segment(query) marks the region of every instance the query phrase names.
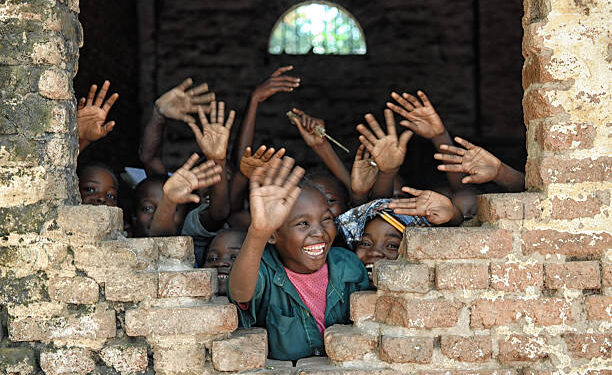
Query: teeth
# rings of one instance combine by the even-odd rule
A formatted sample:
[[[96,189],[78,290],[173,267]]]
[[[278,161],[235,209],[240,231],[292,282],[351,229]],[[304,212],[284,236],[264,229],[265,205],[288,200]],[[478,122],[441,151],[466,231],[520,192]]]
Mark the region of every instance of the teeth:
[[[221,279],[227,279],[228,275],[224,274],[218,274],[218,278]]]
[[[305,246],[303,249],[306,254],[310,256],[317,256],[322,255],[325,249],[325,243],[320,243],[313,245]]]

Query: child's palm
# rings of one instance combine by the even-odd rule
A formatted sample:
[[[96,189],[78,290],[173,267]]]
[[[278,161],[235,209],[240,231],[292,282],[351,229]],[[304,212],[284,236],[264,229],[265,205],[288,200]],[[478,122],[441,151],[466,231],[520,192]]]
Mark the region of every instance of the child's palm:
[[[475,147],[475,148],[468,150],[463,159],[462,165],[466,173],[471,175],[471,181],[475,183],[483,183],[491,181],[495,179],[497,175],[499,166],[498,159],[487,151],[480,147]]]
[[[164,186],[164,192],[169,200],[175,203],[180,204],[186,203],[192,201],[192,196],[191,192],[197,188],[198,183],[198,179],[192,172],[181,169],[179,169],[170,177]]]
[[[378,173],[378,167],[372,164],[369,153],[365,150],[365,146],[361,145],[358,150],[353,165],[351,172],[351,189],[354,194],[359,195],[367,194],[375,184]]]
[[[442,224],[450,221],[453,215],[453,208],[452,201],[444,195],[431,191],[426,191],[417,198],[417,207],[421,213],[419,215],[424,216],[432,223],[435,224]]]
[[[260,167],[270,161],[273,156],[277,158],[282,158],[285,153],[285,149],[281,148],[278,152],[274,153],[275,149],[271,148],[266,150],[266,146],[261,145],[254,155],[250,154],[252,153],[251,147],[247,147],[240,161],[240,165],[239,167],[242,174],[248,178],[250,178],[255,169]]]
[[[391,95],[393,99],[397,101],[398,105],[388,102],[386,106],[405,119],[399,123],[408,128],[420,136],[429,139],[442,135],[445,131],[444,125],[440,117],[426,95],[421,90],[416,93],[420,97],[421,101],[412,95],[405,93],[401,96],[394,92]]]
[[[221,124],[215,123],[203,126],[203,136],[196,140],[200,148],[206,155],[208,159],[217,160],[224,159],[226,155],[228,141],[230,133],[229,129]]]

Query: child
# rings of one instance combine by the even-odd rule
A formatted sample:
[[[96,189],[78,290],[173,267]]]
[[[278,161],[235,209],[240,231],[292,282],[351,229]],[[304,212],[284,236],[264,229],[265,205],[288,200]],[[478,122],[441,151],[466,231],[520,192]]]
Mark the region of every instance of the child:
[[[314,173],[309,173],[306,178],[318,189],[323,193],[327,200],[330,209],[335,219],[341,214],[345,212],[348,208],[348,194],[346,189],[342,182],[328,172],[316,172]]]
[[[366,270],[355,254],[345,249],[331,246],[336,234],[336,228],[325,197],[315,188],[306,183],[299,189],[298,184],[305,171],[300,167],[293,168],[294,160],[286,156],[282,161],[274,157],[271,163],[256,170],[250,179],[250,206],[252,221],[243,244],[231,270],[229,284],[229,299],[238,305],[240,324],[245,327],[259,326],[267,328],[270,358],[281,360],[296,360],[303,357],[325,354],[322,334],[325,328],[336,323],[344,324],[349,322],[349,297],[352,292],[367,289],[369,284]]]
[[[230,269],[239,252],[241,246],[246,236],[246,230],[238,229],[221,229],[217,234],[210,244],[206,254],[205,262],[203,268],[217,268],[218,282],[218,296],[227,296],[227,283]]]
[[[81,196],[82,204],[99,205],[105,205],[115,207],[118,205],[118,196],[119,184],[117,178],[109,167],[101,163],[94,163],[81,166],[77,172],[79,180],[79,189]]]

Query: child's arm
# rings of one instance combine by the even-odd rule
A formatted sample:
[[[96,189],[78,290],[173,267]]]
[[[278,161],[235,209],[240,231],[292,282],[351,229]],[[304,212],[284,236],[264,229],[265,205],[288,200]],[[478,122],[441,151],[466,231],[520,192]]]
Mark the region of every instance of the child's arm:
[[[392,199],[388,206],[396,213],[402,215],[422,216],[427,218],[432,224],[440,225],[444,224],[455,225],[459,225],[463,220],[463,216],[460,211],[449,198],[441,194],[427,190],[423,191],[403,186],[401,190],[416,197],[410,198]]]
[[[193,167],[199,158],[199,155],[194,153],[181,168],[180,168],[166,181],[163,187],[163,197],[156,210],[151,225],[151,231],[152,235],[175,235],[177,229],[174,220],[174,216],[178,205],[190,202],[199,203],[200,199],[198,195],[192,193],[194,190],[204,188],[218,183],[221,179],[222,168],[210,160],[198,166]]]
[[[155,174],[166,174],[167,170],[162,161],[161,157],[162,151],[163,135],[165,127],[165,119],[168,118],[189,123],[195,121],[191,114],[197,112],[198,106],[203,106],[206,112],[210,111],[209,103],[216,98],[214,93],[208,93],[208,85],[204,83],[192,89],[189,89],[193,83],[192,78],[187,79],[158,98],[155,102],[151,118],[144,128],[139,149],[139,156],[148,175]]]
[[[219,102],[218,107],[215,101],[211,102],[210,123],[207,119],[203,109],[199,108],[198,112],[200,121],[202,124],[202,131],[194,122],[188,123],[194,134],[197,143],[208,160],[212,160],[224,169],[222,173],[220,182],[213,186],[210,197],[210,208],[201,212],[200,221],[203,227],[209,230],[215,230],[221,227],[224,221],[230,214],[229,189],[227,175],[225,170],[226,164],[226,155],[230,132],[235,116],[235,111],[231,110],[225,122],[225,102]]]
[[[304,170],[299,167],[293,168],[294,162],[292,158],[286,157],[282,159],[273,158],[272,162],[256,169],[250,178],[250,208],[252,220],[245,240],[231,269],[229,282],[230,294],[233,300],[240,303],[245,303],[251,301],[255,291],[261,257],[266,244],[273,232],[281,226],[288,216],[293,205],[302,191],[297,185],[304,174]]]
[[[373,198],[385,198],[393,196],[393,184],[395,176],[403,162],[405,157],[407,144],[413,134],[411,131],[404,131],[398,139],[395,123],[392,110],[385,109],[384,114],[386,123],[387,133],[386,135],[372,114],[366,114],[365,117],[371,131],[367,127],[362,124],[357,125],[357,129],[361,134],[358,139],[366,148],[379,168],[379,174],[373,189]]]
[[[430,139],[438,152],[442,151],[440,147],[443,144],[450,144],[451,139],[440,117],[424,92],[417,90],[417,94],[421,100],[412,95],[404,92],[401,96],[394,92],[390,95],[400,106],[387,101],[386,106],[405,119],[400,121],[400,125],[407,127],[416,134],[424,138]],[[446,175],[453,191],[458,191],[462,186],[460,182],[461,173],[447,172]]]
[[[325,125],[323,120],[308,115],[299,109],[293,108],[292,112],[298,115],[291,117],[291,121],[296,125],[300,133],[306,144],[314,150],[334,176],[340,180],[347,188],[350,188],[350,174],[330,144],[325,137],[319,135],[314,131],[317,125],[325,129]]]
[[[493,181],[503,187],[510,192],[520,192],[524,190],[524,174],[503,163],[495,156],[481,147],[472,144],[466,140],[459,137],[455,137],[455,141],[464,147],[462,148],[449,145],[442,145],[441,149],[449,154],[435,153],[434,158],[445,163],[438,166],[439,170],[444,171],[468,173],[468,175],[460,181],[465,184],[474,183],[478,184]]]
[[[360,145],[357,151],[352,168],[350,177],[351,179],[350,190],[351,202],[354,207],[365,203],[368,199],[370,191],[374,185],[379,171],[377,166],[372,162],[370,153],[366,150],[364,145]]]
[[[110,83],[107,79],[96,96],[97,85],[91,85],[87,98],[81,98],[77,106],[77,122],[79,146],[79,151],[83,151],[89,144],[106,136],[115,127],[115,121],[104,122],[111,108],[118,98],[119,94],[115,93],[105,100]]]

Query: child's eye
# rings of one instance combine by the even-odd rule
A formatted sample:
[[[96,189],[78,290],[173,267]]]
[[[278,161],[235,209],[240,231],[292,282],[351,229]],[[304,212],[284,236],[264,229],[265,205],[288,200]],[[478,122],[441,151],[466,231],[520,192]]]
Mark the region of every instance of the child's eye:
[[[373,245],[368,241],[360,241],[358,244],[358,246],[369,247]]]
[[[206,259],[206,263],[211,263],[216,262],[218,258],[214,257],[209,257]]]
[[[396,250],[399,249],[399,244],[395,243],[391,243],[387,244],[387,246],[388,248]]]
[[[237,257],[237,255],[231,255],[231,260],[234,261]]]
[[[144,213],[151,214],[155,212],[155,207],[151,206],[143,206],[141,209],[142,212]]]
[[[332,205],[336,203],[338,201],[335,199],[329,199],[327,200],[328,204],[328,205]]]
[[[298,223],[297,222],[297,226],[308,226],[308,222],[306,221],[302,221]]]
[[[106,196],[107,199],[114,201],[118,200],[117,199],[116,195],[111,193],[107,193]]]
[[[85,188],[84,186],[84,191],[87,193],[91,194],[95,192],[95,189],[94,188],[90,186],[86,186]]]
[[[330,216],[326,216],[321,220],[326,221],[332,220],[334,219]]]

